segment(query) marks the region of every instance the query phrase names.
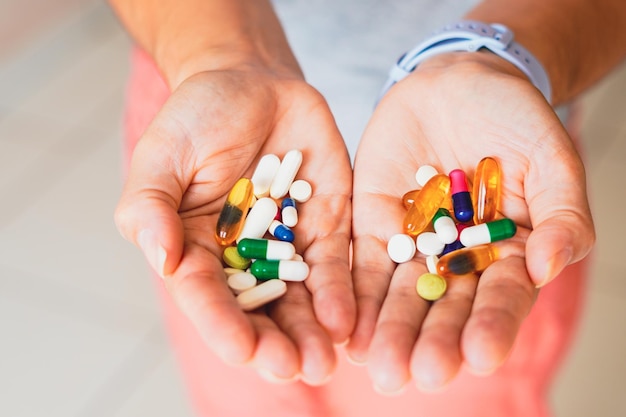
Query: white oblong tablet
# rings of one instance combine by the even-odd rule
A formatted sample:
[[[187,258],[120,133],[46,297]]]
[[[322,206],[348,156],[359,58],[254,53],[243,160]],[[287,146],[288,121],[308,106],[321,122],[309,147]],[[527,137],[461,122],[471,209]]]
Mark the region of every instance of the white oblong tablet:
[[[415,242],[412,237],[406,234],[395,234],[390,239],[387,245],[387,252],[392,260],[397,263],[402,263],[410,261],[414,257],[416,250]]]
[[[278,271],[278,278],[285,281],[304,281],[308,277],[310,270],[308,264],[302,261],[294,260],[281,260],[279,264]]]
[[[423,232],[417,236],[416,243],[417,250],[421,253],[428,256],[431,255],[439,255],[443,250],[445,245],[439,238],[436,233],[432,232]]]
[[[437,169],[432,166],[428,165],[422,165],[417,169],[415,176],[417,182],[420,187],[422,187],[433,177],[438,174]]]
[[[278,208],[274,200],[267,197],[258,199],[246,217],[242,230],[237,239],[237,242],[244,238],[262,238],[267,231],[269,227],[276,215]]]
[[[258,280],[252,274],[247,272],[239,271],[239,273],[233,274],[228,277],[227,284],[236,295],[242,292],[250,289],[256,286]]]
[[[301,151],[297,150],[292,150],[286,153],[278,169],[270,187],[270,196],[275,199],[283,198],[287,194],[292,183],[301,165],[303,156]]]
[[[295,180],[291,185],[289,189],[289,196],[295,200],[296,202],[303,203],[307,201],[311,198],[312,194],[312,187],[310,183],[304,180]]]
[[[286,283],[284,281],[277,279],[271,279],[241,293],[236,298],[238,303],[244,311],[249,311],[257,308],[279,298],[286,293],[287,287]]]
[[[280,158],[274,154],[265,154],[260,160],[252,176],[251,181],[253,185],[253,191],[256,198],[267,197],[269,194],[270,187],[281,163]]]
[[[437,255],[429,255],[426,259],[426,263],[428,270],[431,274],[437,274],[437,264],[439,259]]]

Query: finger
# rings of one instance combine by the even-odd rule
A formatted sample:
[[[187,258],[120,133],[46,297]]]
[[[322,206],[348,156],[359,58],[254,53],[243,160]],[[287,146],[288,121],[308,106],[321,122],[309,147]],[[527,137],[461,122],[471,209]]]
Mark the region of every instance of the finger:
[[[319,385],[327,381],[335,368],[336,360],[332,340],[317,320],[311,304],[311,295],[302,283],[289,283],[287,293],[272,307],[270,315],[285,335],[292,341],[299,355],[299,370],[301,379],[305,382],[312,385]]]
[[[504,362],[512,347],[521,324],[529,312],[536,297],[536,290],[526,271],[524,258],[517,256],[510,256],[497,261],[483,272],[479,280],[472,310],[462,335],[461,346],[465,362],[474,373],[481,374],[488,374],[494,371]]]
[[[181,220],[178,214],[178,208],[183,194],[181,181],[171,169],[176,164],[168,157],[173,153],[160,151],[151,148],[153,141],[151,137],[143,137],[134,152],[127,180],[115,214],[116,225],[123,237],[141,248],[151,266],[161,277],[171,274],[178,265],[182,252],[184,234]]]
[[[528,203],[533,229],[529,237],[526,248],[527,266],[532,281],[538,286],[544,285],[553,279],[569,264],[582,259],[589,253],[595,242],[595,233],[587,197],[584,167],[573,149],[565,145],[568,149],[556,149],[551,162],[540,166],[531,166],[526,182],[526,199]]]
[[[447,290],[444,296],[432,304],[422,325],[417,342],[411,356],[411,373],[420,390],[429,391],[440,389],[453,379],[460,369],[463,360],[460,348],[461,334],[471,310],[476,289],[477,277],[472,274],[447,279]]]
[[[411,378],[410,367],[410,360],[412,351],[423,321],[429,309],[429,303],[417,296],[415,286],[417,277],[426,271],[423,263],[412,261],[397,266],[391,281],[387,295],[383,304],[368,352],[368,371],[377,390],[382,393],[393,394],[401,391]]]

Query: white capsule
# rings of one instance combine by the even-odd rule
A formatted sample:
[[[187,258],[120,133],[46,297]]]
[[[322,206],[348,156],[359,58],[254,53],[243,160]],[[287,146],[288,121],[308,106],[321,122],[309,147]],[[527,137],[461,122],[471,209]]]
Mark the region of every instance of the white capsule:
[[[283,198],[287,194],[292,183],[301,165],[303,156],[301,151],[297,150],[292,150],[286,153],[270,186],[270,196],[275,199]]]
[[[466,247],[471,247],[492,242],[492,237],[487,223],[480,224],[464,228],[461,232],[459,238],[460,242]]]
[[[451,217],[445,216],[440,216],[433,222],[433,226],[436,233],[442,243],[447,244],[452,243],[457,240],[458,236],[458,230],[454,221]]]
[[[252,274],[247,272],[239,271],[239,272],[228,277],[227,284],[236,295],[242,292],[250,289],[256,286],[257,280]]]
[[[276,279],[271,279],[241,293],[236,298],[238,303],[244,311],[251,311],[280,297],[286,293],[287,289],[286,283],[284,281]]]
[[[295,180],[289,189],[289,196],[299,203],[303,203],[309,200],[312,195],[312,187],[310,183],[304,180]]]
[[[416,243],[417,250],[421,253],[428,256],[431,255],[439,255],[443,250],[445,245],[439,238],[436,233],[432,232],[423,232],[417,236]]]
[[[237,239],[237,242],[244,238],[262,238],[267,231],[271,223],[275,218],[278,208],[274,200],[265,196],[264,198],[260,198],[250,210],[245,220],[243,228]]]
[[[420,187],[422,187],[433,177],[439,173],[433,166],[427,165],[422,165],[416,172],[415,177],[417,182]]]
[[[267,197],[269,194],[270,187],[281,163],[280,159],[277,155],[271,154],[266,154],[260,159],[251,179],[254,195],[258,198]]]
[[[397,263],[402,263],[410,261],[414,256],[416,252],[416,247],[415,242],[412,237],[406,234],[395,234],[390,239],[387,245],[387,251],[390,258]]]
[[[426,263],[428,270],[431,274],[437,274],[438,272],[437,267],[437,263],[439,259],[437,255],[429,255],[426,259]]]

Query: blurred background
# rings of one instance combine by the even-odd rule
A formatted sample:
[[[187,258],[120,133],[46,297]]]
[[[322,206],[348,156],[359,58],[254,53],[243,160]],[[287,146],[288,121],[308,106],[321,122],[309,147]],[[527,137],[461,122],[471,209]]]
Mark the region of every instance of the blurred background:
[[[0,417],[133,417],[150,415],[192,417],[178,371],[163,328],[153,284],[140,252],[119,237],[113,223],[113,213],[121,188],[120,143],[123,99],[130,42],[105,2],[94,0],[0,0]],[[555,385],[552,400],[557,417],[625,417],[626,405],[623,396],[626,385],[626,267],[621,261],[626,224],[621,218],[626,207],[626,67],[621,67],[582,98],[581,132],[586,153],[592,205],[599,235],[586,312],[574,346]]]

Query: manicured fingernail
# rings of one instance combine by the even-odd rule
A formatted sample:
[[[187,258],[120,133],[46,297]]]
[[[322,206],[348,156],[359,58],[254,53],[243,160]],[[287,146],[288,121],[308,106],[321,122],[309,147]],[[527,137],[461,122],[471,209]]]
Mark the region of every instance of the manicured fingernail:
[[[535,286],[540,289],[551,281],[570,263],[573,256],[573,251],[571,247],[567,247],[556,253],[551,259],[550,259],[546,274],[544,278],[540,283]]]
[[[164,267],[167,255],[166,251],[158,242],[155,235],[151,230],[145,229],[138,234],[137,241],[148,261],[151,266],[160,277],[164,277]]]

